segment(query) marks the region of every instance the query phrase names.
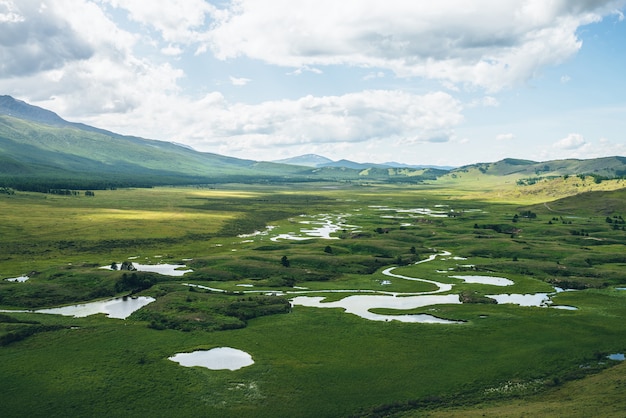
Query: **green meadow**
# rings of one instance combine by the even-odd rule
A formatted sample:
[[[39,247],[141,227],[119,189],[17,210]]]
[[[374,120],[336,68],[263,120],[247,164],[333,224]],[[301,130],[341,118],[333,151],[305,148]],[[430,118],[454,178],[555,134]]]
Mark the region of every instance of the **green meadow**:
[[[620,394],[626,374],[626,365],[606,357],[626,350],[626,251],[626,190],[620,180],[597,182],[562,177],[527,186],[514,178],[498,183],[468,172],[463,178],[442,178],[429,184],[325,183],[168,187],[107,190],[69,196],[24,192],[0,195],[0,310],[0,415],[8,417],[103,416],[345,417],[350,416],[620,416],[626,405]],[[460,302],[407,308],[373,307],[372,314],[397,316],[395,320],[371,320],[333,308],[308,307],[288,302],[298,296],[323,298],[328,304],[358,295],[392,295],[399,300],[439,289],[435,283],[452,286],[438,295],[458,295]],[[122,296],[149,296],[156,300],[121,320],[98,314],[80,318],[22,311],[82,303]],[[250,353],[255,364],[233,371],[181,366],[167,358],[177,353],[208,349],[227,346]],[[125,262],[183,265],[192,271],[179,277],[143,271],[104,269]],[[549,295],[548,307],[495,303],[494,294]],[[469,282],[452,276],[504,277],[514,283],[508,286]],[[401,322],[409,314],[458,322],[452,324]],[[405,280],[385,273],[391,267],[394,274],[428,281]],[[3,280],[22,276],[30,278],[22,283]]]

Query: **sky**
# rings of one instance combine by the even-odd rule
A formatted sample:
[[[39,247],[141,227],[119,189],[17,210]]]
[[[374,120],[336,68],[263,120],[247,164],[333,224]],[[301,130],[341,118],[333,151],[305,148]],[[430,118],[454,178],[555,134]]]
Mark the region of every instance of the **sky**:
[[[540,161],[626,155],[626,0],[299,0],[0,0],[0,92],[56,112],[67,121],[80,122],[122,134],[181,143],[200,151],[262,161],[270,161],[313,153],[337,160],[454,166],[512,158]]]

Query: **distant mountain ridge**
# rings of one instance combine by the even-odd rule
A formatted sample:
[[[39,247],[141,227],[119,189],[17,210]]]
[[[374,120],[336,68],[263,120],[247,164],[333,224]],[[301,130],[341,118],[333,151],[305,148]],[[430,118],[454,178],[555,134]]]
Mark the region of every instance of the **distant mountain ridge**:
[[[284,164],[305,166],[312,167],[319,167],[332,162],[332,160],[328,158],[315,154],[307,154],[299,156],[277,160],[272,161],[272,162]]]
[[[395,162],[375,163],[361,163],[343,159],[335,161],[329,158],[315,154],[306,154],[298,156],[279,160],[274,160],[273,162],[278,163],[304,166],[315,167],[340,167],[358,170],[362,170],[370,168],[397,168],[420,169],[425,169],[425,168],[441,170],[451,170],[456,167],[450,166],[422,165],[413,165]]]

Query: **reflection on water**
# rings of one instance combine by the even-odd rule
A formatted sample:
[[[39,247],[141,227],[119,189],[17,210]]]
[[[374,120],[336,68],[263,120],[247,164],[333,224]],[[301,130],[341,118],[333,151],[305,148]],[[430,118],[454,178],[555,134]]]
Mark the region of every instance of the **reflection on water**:
[[[133,270],[131,271],[148,272],[152,272],[157,273],[162,275],[175,276],[181,276],[189,272],[194,271],[190,269],[182,269],[187,266],[183,264],[143,264],[132,262]],[[102,269],[107,269],[112,270],[111,266],[103,266]],[[121,266],[121,263],[117,264]]]
[[[389,211],[394,212],[398,214],[419,215],[423,215],[431,217],[448,217],[448,211],[438,211],[427,208],[413,208],[409,209],[393,208],[386,206],[370,206],[368,207],[376,209],[380,211]]]
[[[29,278],[28,276],[21,276],[17,277],[4,279],[7,281],[12,282],[18,282],[23,283],[21,282],[25,282],[30,279]]]
[[[442,304],[461,304],[458,294],[441,294],[451,291],[454,285],[435,281],[397,274],[393,272],[397,267],[389,267],[382,271],[383,275],[398,279],[428,283],[434,285],[434,290],[419,292],[405,293],[368,289],[341,289],[311,290],[304,288],[295,288],[289,291],[247,290],[240,292],[245,294],[258,293],[266,293],[277,295],[292,295],[299,294],[291,299],[292,306],[300,306],[322,308],[338,308],[365,319],[376,321],[395,321],[419,323],[432,323],[451,324],[462,323],[462,321],[449,320],[426,314],[387,315],[370,312],[375,309],[384,309],[407,310]],[[553,306],[550,297],[553,293],[539,293],[535,294],[515,294],[485,295],[502,304],[515,304],[521,306],[551,307],[566,310],[576,310],[576,307],[563,305]],[[472,283],[489,284],[499,286],[508,286],[515,283],[511,280],[501,277],[483,276],[450,276]],[[340,300],[329,302],[324,302],[325,296],[311,296],[325,293],[350,293],[354,294]],[[448,257],[452,254],[447,251],[442,251],[414,264],[420,264],[432,261],[439,257]],[[225,292],[227,290],[188,283],[183,285],[195,287],[217,292]],[[381,284],[390,284],[391,280],[381,280]]]
[[[534,294],[509,294],[489,295],[485,295],[488,297],[496,300],[500,304],[515,304],[521,306],[529,307],[533,306],[538,307],[546,307],[550,305],[551,301],[547,293],[538,293]]]
[[[334,302],[323,302],[325,297],[301,296],[296,297],[291,300],[292,305],[322,308],[342,308],[347,313],[355,314],[362,318],[377,321],[387,321],[394,320],[404,322],[433,323],[461,323],[461,321],[451,321],[424,314],[416,315],[384,315],[372,313],[371,309],[382,308],[406,310],[441,304],[461,304],[459,296],[455,294],[439,295],[452,289],[454,285],[392,273],[397,267],[391,267],[381,271],[384,275],[405,280],[416,281],[433,284],[438,289],[431,291],[409,294],[405,293],[377,292],[387,294],[369,295],[353,295]],[[549,293],[538,293],[536,294],[513,294],[485,295],[488,297],[494,299],[500,304],[514,304],[527,307],[550,307],[567,310],[576,310],[576,307],[563,305],[553,306]],[[507,286],[515,284],[511,280],[500,277],[469,275],[471,276],[450,276],[471,283],[487,284],[499,286]],[[447,257],[452,254],[447,251],[442,251],[414,264],[426,263],[432,261],[438,257]]]
[[[505,278],[488,276],[468,275],[457,275],[453,276],[448,277],[460,279],[467,283],[484,284],[499,286],[509,286],[514,284],[514,282],[510,280]]]
[[[553,306],[549,306],[552,308],[566,310],[578,310],[578,308],[573,306],[563,305],[551,305]]]
[[[55,308],[35,310],[36,313],[57,314],[67,316],[80,317],[84,317],[100,313],[105,313],[109,318],[125,319],[137,310],[156,300],[151,297],[125,297],[123,298],[117,298],[108,300]]]
[[[178,353],[168,359],[176,362],[185,367],[192,367],[196,366],[203,367],[213,370],[236,370],[254,364],[252,357],[246,352],[228,347],[220,347],[209,350],[196,351],[189,353]]]
[[[554,294],[542,293],[535,294],[511,294],[489,295],[485,295],[488,297],[496,300],[500,304],[514,304],[526,307],[547,307],[564,310],[578,310],[577,307],[565,305],[553,305],[550,296]]]
[[[440,323],[447,324],[460,323],[460,321],[452,321],[425,314],[387,315],[372,313],[370,309],[383,308],[403,310],[414,309],[426,306],[441,304],[460,304],[459,296],[455,294],[451,295],[428,295],[400,297],[384,295],[353,295],[334,302],[323,302],[324,297],[301,296],[296,297],[291,300],[292,305],[322,308],[340,308],[344,309],[346,313],[350,313],[365,319],[376,321],[389,321],[393,320],[402,322],[423,323]]]
[[[306,229],[302,229],[298,232],[293,232],[280,234],[271,238],[270,240],[276,242],[279,240],[293,240],[297,241],[318,238],[330,240],[339,238],[331,236],[331,234],[344,230],[349,230],[353,231],[359,228],[358,226],[350,225],[346,224],[344,218],[350,215],[345,214],[341,215],[336,215],[322,214],[317,216],[315,220],[304,220],[299,222],[300,224],[317,226],[315,227]]]

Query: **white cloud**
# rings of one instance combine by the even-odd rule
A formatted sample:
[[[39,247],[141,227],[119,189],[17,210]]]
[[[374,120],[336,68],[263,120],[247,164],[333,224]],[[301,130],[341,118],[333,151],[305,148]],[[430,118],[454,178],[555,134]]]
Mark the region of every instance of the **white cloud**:
[[[385,77],[385,73],[381,71],[376,71],[378,72],[372,72],[363,77],[364,82],[365,81],[374,79],[383,78]]]
[[[178,82],[183,76],[182,71],[165,62],[155,62],[135,56],[134,49],[140,37],[119,28],[97,4],[86,0],[25,0],[19,2],[19,11],[24,20],[16,30],[19,34],[10,45],[0,43],[0,54],[16,67],[14,72],[0,79],[0,89],[30,102],[53,110],[70,119],[97,121],[107,119],[93,116],[110,113],[118,115],[131,112],[145,101],[167,101],[168,96],[179,92]],[[38,51],[34,55],[27,51]],[[4,65],[6,71],[12,70]]]
[[[37,1],[26,0],[19,3],[3,1],[0,5],[0,13],[2,25],[0,32],[0,77],[16,77],[33,74],[44,71],[62,68],[67,63],[76,60],[85,60],[92,56],[94,52],[93,48],[73,29],[63,17],[49,10]]]
[[[128,132],[148,138],[166,139],[188,144],[201,151],[210,151],[233,155],[248,153],[258,159],[265,153],[275,156],[275,150],[287,147],[336,145],[365,144],[375,141],[388,144],[387,148],[398,143],[405,145],[447,141],[454,133],[454,128],[463,120],[461,104],[449,94],[439,92],[422,95],[416,95],[399,91],[373,90],[339,96],[307,96],[293,100],[268,101],[253,105],[242,103],[229,103],[220,93],[212,93],[197,101],[182,97],[173,97],[166,101],[160,100],[144,101],[125,115],[113,114],[100,115],[96,120],[85,119],[81,121],[99,126],[106,126],[119,132]]]
[[[398,91],[373,90],[339,96],[326,96],[322,97],[308,96],[295,100],[268,101],[257,105],[219,103],[221,107],[210,111],[216,116],[205,125],[196,126],[203,137],[208,136],[219,142],[226,138],[255,147],[312,143],[363,142],[372,139],[401,139],[407,142],[437,142],[447,140],[454,128],[462,119],[460,103],[446,93],[433,93],[420,96]],[[195,144],[200,149],[202,144]]]
[[[153,61],[137,56],[134,49],[145,39],[118,27],[98,4],[87,0],[43,0],[48,26],[61,28],[68,45],[80,40],[91,53],[86,56],[69,56],[50,68],[0,80],[0,89],[34,104],[54,110],[66,118],[123,133],[188,143],[201,150],[210,150],[227,145],[229,155],[239,149],[322,143],[356,144],[371,141],[401,141],[406,144],[447,141],[463,118],[461,103],[447,93],[440,92],[418,95],[396,90],[373,90],[333,96],[309,96],[288,100],[269,100],[257,104],[229,103],[220,93],[210,93],[199,99],[181,95],[180,81],[185,75],[182,70],[166,62]],[[181,19],[185,30],[192,30],[202,19],[183,18],[173,10],[171,1],[159,2],[163,14],[172,13],[172,21],[155,15],[157,8],[137,1],[99,0],[114,7],[124,7],[136,21],[150,25],[161,30],[168,43],[163,43],[159,52],[176,54],[181,45],[176,42],[191,39],[188,32],[170,33],[166,29]],[[20,6],[19,12],[36,42],[46,42],[34,24],[40,22],[39,1],[27,0],[28,7]],[[231,84],[243,85],[251,80],[244,78],[230,77]],[[300,70],[318,72],[314,66],[301,65]]]
[[[288,72],[287,75],[300,75],[304,73],[304,72],[308,72],[316,74],[321,74],[324,72],[318,68],[311,67],[307,66],[302,66],[291,72]]]
[[[22,22],[24,19],[15,5],[12,0],[0,0],[0,23],[15,23]]]
[[[560,82],[563,84],[567,84],[570,80],[571,82],[571,77],[568,75],[564,75],[560,78]]]
[[[546,66],[556,64],[576,54],[581,44],[576,34],[583,24],[595,21],[616,11],[626,0],[530,0],[409,2],[404,0],[348,0],[341,2],[326,0],[218,0],[215,6],[203,0],[0,0],[0,91],[58,112],[62,117],[123,133],[188,143],[201,150],[227,154],[274,155],[278,150],[340,150],[366,156],[398,153],[398,146],[419,152],[419,158],[427,158],[424,144],[439,142],[430,158],[445,158],[457,153],[467,159],[482,145],[475,141],[466,151],[459,148],[469,140],[456,137],[455,131],[463,120],[463,108],[495,107],[501,104],[491,91],[531,79]],[[604,147],[570,135],[553,146],[542,146],[555,155],[582,155]],[[235,102],[214,91],[216,80],[229,80],[232,85],[244,86],[252,80],[228,75],[254,74],[254,89],[225,89],[241,102]],[[375,80],[375,86],[386,85],[390,90],[357,91],[364,80]],[[196,56],[202,51],[215,52],[222,63],[209,56]],[[618,143],[607,149],[624,154],[624,146]],[[269,69],[256,60],[284,67]],[[449,91],[425,94],[429,87]],[[433,78],[420,84],[410,77]],[[301,79],[311,84],[300,90]],[[253,104],[244,103],[244,93]],[[497,136],[504,142],[508,133]],[[455,96],[467,98],[462,104]],[[291,99],[278,100],[281,94]],[[285,73],[302,77],[284,77]]]
[[[515,138],[515,135],[511,133],[506,133],[504,134],[500,134],[496,136],[496,140],[501,141],[509,141]]]
[[[344,64],[373,68],[389,69],[402,77],[418,76],[498,90],[532,78],[545,66],[557,64],[574,55],[582,47],[576,33],[580,26],[597,20],[624,4],[624,0],[557,0],[553,1],[531,0],[476,0],[470,3],[459,0],[443,0],[436,2],[410,2],[403,0],[345,0],[339,4],[334,0],[237,0],[215,17],[215,25],[208,35],[209,46],[220,59],[245,56],[282,66],[295,67]]]
[[[578,149],[586,145],[586,141],[581,134],[574,133],[570,133],[568,136],[560,140],[553,144],[553,147],[565,150],[571,150]]]
[[[580,134],[571,134],[557,142],[549,149],[544,149],[538,153],[537,158],[544,160],[549,160],[567,158],[586,159],[610,156],[621,156],[626,155],[626,145],[622,142],[615,142],[603,137],[594,142],[585,140]]]
[[[184,52],[183,49],[176,45],[170,44],[169,45],[163,48],[161,48],[161,51],[164,55],[176,57],[181,55]]]
[[[189,44],[199,41],[202,37],[201,33],[207,29],[206,17],[216,12],[215,7],[203,0],[149,0],[99,0],[115,8],[126,10],[130,19],[147,27],[153,28],[159,32],[165,42]]]
[[[591,151],[593,157],[614,156],[626,156],[626,144],[622,141],[617,143],[610,140],[606,138],[600,138],[597,144],[592,144]]]
[[[473,100],[467,104],[468,109],[469,108],[484,107],[496,107],[501,106],[499,102],[495,97],[491,96],[485,96],[481,98]]]
[[[244,86],[248,84],[251,80],[252,79],[246,78],[238,78],[231,76],[229,77],[232,85],[237,86]]]

